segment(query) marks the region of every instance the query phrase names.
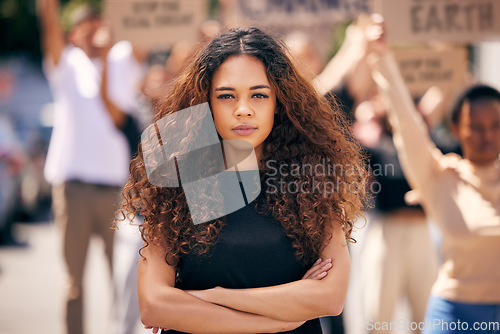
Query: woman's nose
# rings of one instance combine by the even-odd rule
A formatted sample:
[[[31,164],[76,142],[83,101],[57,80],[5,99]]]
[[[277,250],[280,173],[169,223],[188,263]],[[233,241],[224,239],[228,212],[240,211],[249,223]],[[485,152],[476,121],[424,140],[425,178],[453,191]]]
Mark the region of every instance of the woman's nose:
[[[234,113],[236,118],[245,117],[253,117],[254,113],[251,107],[247,101],[241,100],[236,106],[236,108]]]

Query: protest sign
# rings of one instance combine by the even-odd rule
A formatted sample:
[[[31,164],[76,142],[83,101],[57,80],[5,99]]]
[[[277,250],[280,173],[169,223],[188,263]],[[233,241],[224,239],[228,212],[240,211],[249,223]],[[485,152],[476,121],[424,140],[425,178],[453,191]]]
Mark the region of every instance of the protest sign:
[[[310,0],[306,1],[300,0],[256,0],[252,1],[244,0],[237,0],[237,14],[243,22],[252,22],[264,25],[279,25],[288,26],[298,24],[309,26],[327,22],[331,23],[354,18],[359,12],[369,12],[371,9],[371,0]]]
[[[373,0],[310,0],[306,1],[300,0],[227,0],[223,2],[223,20],[226,26],[231,27],[239,26],[246,27],[257,27],[277,37],[284,39],[288,34],[298,31],[302,32],[309,36],[316,49],[324,60],[326,60],[336,27],[340,23],[354,19],[360,13],[368,13],[372,11]]]
[[[394,43],[423,42],[433,40],[449,42],[469,43],[489,39],[500,39],[500,1],[496,0],[375,0],[374,7],[375,12],[382,14],[385,20],[388,42]]]
[[[209,0],[106,0],[104,4],[105,11],[105,16],[111,26],[113,34],[115,40],[121,40],[125,39],[130,41],[135,45],[148,49],[157,49],[168,48],[173,44],[180,41],[190,41],[195,42],[199,37],[199,31],[201,23],[207,18],[208,12]]]
[[[441,50],[421,49],[410,48],[412,49],[395,49],[393,50],[402,75],[407,86],[413,96],[418,96],[423,94],[429,87],[436,86],[447,92],[453,92],[462,87],[465,83],[467,75],[467,51],[463,48],[453,48]]]

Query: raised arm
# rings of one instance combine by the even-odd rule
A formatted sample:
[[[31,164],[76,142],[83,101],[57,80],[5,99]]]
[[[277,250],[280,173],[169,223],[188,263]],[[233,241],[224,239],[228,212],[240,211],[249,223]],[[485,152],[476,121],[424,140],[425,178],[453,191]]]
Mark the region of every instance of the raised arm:
[[[254,314],[250,314],[230,309],[204,301],[174,287],[175,277],[175,270],[165,262],[163,252],[159,247],[149,246],[142,252],[145,258],[140,260],[139,265],[138,290],[139,294],[139,304],[143,325],[171,329],[191,333],[271,333],[291,330],[300,326],[303,322],[288,322],[276,320]]]
[[[60,5],[59,0],[37,0],[37,11],[40,22],[42,46],[45,58],[54,66],[58,64],[63,50],[65,46],[64,32],[60,20]]]
[[[389,120],[393,130],[393,140],[398,152],[398,157],[410,186],[414,189],[420,188],[424,185],[428,184],[437,171],[438,161],[442,155],[430,138],[428,129],[420,113],[418,112],[399,70],[393,54],[389,49],[381,36],[379,40],[374,40],[373,51],[369,58],[372,68],[372,75],[375,81],[389,112]]]
[[[101,92],[101,96],[105,106],[114,124],[118,128],[122,128],[126,122],[127,114],[123,111],[110,99],[108,91],[108,71],[107,62],[106,58],[107,52],[105,52],[102,58],[102,65],[103,63],[102,69]]]
[[[366,47],[362,28],[354,24],[352,24],[347,28],[345,40],[338,52],[335,55],[327,64],[321,73],[313,79],[312,83],[320,95],[324,95],[332,90],[336,89],[344,82],[360,63],[363,59]]]
[[[208,290],[190,292],[195,296],[219,305],[246,312],[284,321],[304,321],[320,317],[337,315],[342,312],[347,292],[350,267],[350,259],[344,233],[339,223],[335,221],[331,239],[321,254],[322,259],[331,259],[331,268],[323,279],[315,280],[305,279],[281,285],[250,289],[234,289],[216,288]]]
[[[124,75],[121,73],[116,73],[116,66],[115,69],[115,79],[111,86],[118,86],[122,89],[128,89],[127,103],[120,105],[115,104],[110,96],[110,93],[108,89],[109,83],[110,68],[108,66],[108,58],[111,52],[111,58],[117,58],[117,54],[112,51],[114,43],[110,26],[105,23],[101,23],[100,27],[96,31],[93,38],[93,45],[98,49],[102,64],[101,77],[101,87],[100,91],[103,102],[114,124],[117,128],[122,129],[126,126],[128,115],[124,108],[128,105],[129,110],[135,108],[133,101],[137,93],[136,91],[130,91],[130,82],[136,83],[137,79],[133,73],[137,72],[136,67],[141,66],[144,56],[144,52],[140,49],[135,48],[130,44],[123,46],[119,45],[119,50],[131,48],[127,52],[127,57],[124,57],[124,51],[119,51],[119,55],[122,59],[119,61],[128,61],[127,65],[128,73],[133,75]],[[122,95],[126,93],[122,91]],[[139,88],[134,86],[137,90]]]

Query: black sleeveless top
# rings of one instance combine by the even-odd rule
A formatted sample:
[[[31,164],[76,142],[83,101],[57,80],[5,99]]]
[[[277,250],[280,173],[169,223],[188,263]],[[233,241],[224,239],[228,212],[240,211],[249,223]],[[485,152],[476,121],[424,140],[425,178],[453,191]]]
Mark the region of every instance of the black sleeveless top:
[[[237,211],[226,215],[226,221],[220,231],[217,243],[210,248],[209,254],[200,256],[191,254],[187,254],[182,258],[176,287],[183,290],[200,290],[213,288],[217,286],[235,289],[264,287],[284,284],[301,279],[308,269],[303,263],[296,258],[291,239],[285,235],[285,230],[279,222],[271,217],[262,215],[257,212],[256,205],[261,201],[265,195],[263,190],[257,199]],[[285,333],[302,334],[322,334],[319,318],[307,322],[295,330]],[[183,333],[173,330],[161,333]]]

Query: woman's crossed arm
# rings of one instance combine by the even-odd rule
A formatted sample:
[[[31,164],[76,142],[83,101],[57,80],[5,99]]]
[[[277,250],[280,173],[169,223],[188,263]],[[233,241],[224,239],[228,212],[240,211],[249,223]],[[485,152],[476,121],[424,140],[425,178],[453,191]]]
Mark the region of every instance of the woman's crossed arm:
[[[201,299],[236,310],[259,315],[288,322],[298,322],[325,316],[337,315],[342,312],[347,292],[350,267],[350,260],[344,233],[339,223],[335,222],[333,226],[332,237],[320,255],[324,259],[331,259],[331,268],[322,279],[305,279],[285,284],[268,287],[248,289],[231,289],[219,288],[197,291],[188,291],[193,295]]]
[[[144,258],[139,261],[139,303],[141,314],[141,319],[146,328],[153,328],[155,332],[160,328],[171,329],[192,333],[239,333],[280,332],[294,329],[302,325],[303,321],[294,322],[282,321],[259,315],[239,311],[218,305],[202,300],[174,287],[175,277],[175,269],[166,263],[161,248],[150,245],[143,252]],[[319,280],[326,276],[325,272],[332,266],[326,261],[319,261],[304,275],[303,279],[314,280]]]

